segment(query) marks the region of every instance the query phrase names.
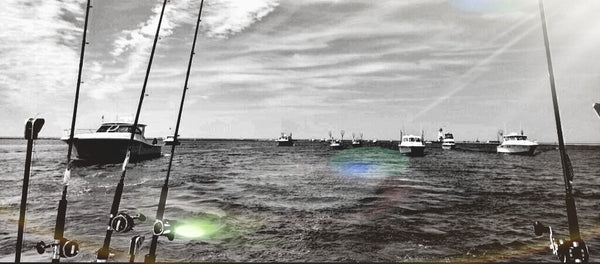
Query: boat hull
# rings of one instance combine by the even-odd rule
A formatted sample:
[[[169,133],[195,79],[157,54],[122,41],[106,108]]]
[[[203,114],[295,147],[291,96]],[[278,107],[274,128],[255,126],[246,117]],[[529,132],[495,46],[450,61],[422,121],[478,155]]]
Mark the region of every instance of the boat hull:
[[[497,146],[497,152],[500,153],[508,154],[523,155],[534,155],[535,150],[537,146],[538,145],[499,145],[501,146]]]
[[[127,139],[83,139],[75,138],[73,144],[74,147],[77,154],[77,158],[89,162],[112,163],[116,163],[123,162],[126,154],[129,140]],[[131,147],[131,152],[130,161],[137,161],[161,157],[161,146],[148,144],[140,141],[134,140]]]
[[[443,143],[441,147],[442,149],[446,150],[450,150],[455,149],[456,145],[454,144],[449,144]]]
[[[341,144],[330,144],[330,149],[335,150],[339,150],[343,148]]]
[[[294,142],[290,140],[291,141],[276,141],[278,142],[278,146],[293,146],[294,144]]]
[[[410,156],[417,156],[415,157],[423,156],[425,155],[425,151],[424,153],[425,147],[423,146],[399,146],[399,152],[405,155]]]

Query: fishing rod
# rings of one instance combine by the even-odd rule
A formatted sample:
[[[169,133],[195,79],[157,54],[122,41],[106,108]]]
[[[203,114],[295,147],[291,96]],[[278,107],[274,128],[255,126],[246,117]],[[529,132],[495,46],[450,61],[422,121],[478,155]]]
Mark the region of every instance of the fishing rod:
[[[31,164],[34,140],[38,138],[38,134],[42,127],[45,122],[43,118],[31,118],[26,121],[25,126],[24,138],[27,139],[26,161],[24,171],[24,177],[22,189],[22,195],[20,207],[20,211],[18,225],[17,241],[16,245],[15,256],[15,263],[20,263],[22,247],[24,229],[25,217],[27,201],[29,182]]]
[[[203,5],[203,0],[201,0],[196,25],[193,41],[188,64],[179,110],[173,138],[174,142],[171,146],[171,154],[169,159],[168,168],[164,183],[162,187],[157,211],[155,221],[153,228],[153,234],[150,247],[149,252],[145,257],[145,263],[155,263],[156,257],[156,250],[159,236],[163,235],[168,237],[169,240],[173,240],[174,236],[174,230],[167,230],[166,227],[173,223],[163,219],[167,196],[168,194],[168,186],[172,165],[173,158],[175,154],[175,147],[181,143],[178,140],[178,134],[185,98],[188,87],[188,83],[192,65],[196,42],[200,24]]]
[[[565,198],[567,214],[570,239],[567,241],[559,240],[558,244],[553,237],[552,228],[544,225],[537,221],[534,224],[534,230],[536,235],[541,235],[544,233],[549,233],[550,241],[550,247],[555,255],[557,255],[560,261],[564,263],[587,263],[589,260],[589,255],[587,247],[581,237],[573,194],[572,180],[573,182],[573,169],[568,155],[565,149],[556,92],[554,76],[550,50],[543,4],[543,0],[539,0],[539,5],[541,21],[547,60],[550,83],[558,141],[565,188]]]
[[[91,0],[87,0],[85,17],[83,34],[81,46],[79,65],[73,110],[70,132],[68,143],[67,162],[67,167],[65,170],[63,180],[63,188],[61,198],[59,202],[55,227],[54,240],[50,245],[46,245],[43,241],[37,243],[36,248],[39,254],[43,254],[46,248],[53,247],[52,263],[59,263],[61,257],[72,257],[78,255],[79,246],[76,242],[64,238],[64,234],[67,204],[67,193],[71,172],[73,166],[71,158],[74,140],[74,135],[79,97],[84,60],[85,48],[87,41],[87,32],[89,13],[91,7]]]
[[[116,188],[112,205],[105,237],[102,248],[99,249],[97,253],[97,262],[105,262],[108,260],[110,253],[110,242],[113,231],[122,232],[129,232],[133,227],[133,219],[138,218],[143,222],[146,218],[142,215],[135,217],[131,217],[124,212],[118,213],[119,208],[124,185],[124,180],[126,175],[127,169],[131,154],[132,147],[134,140],[135,131],[137,130],[140,113],[152,64],[158,38],[167,0],[163,0],[163,3],[153,43],[143,85],[140,96],[133,125],[130,132],[130,137],[128,143],[127,151],[123,162],[121,176]]]

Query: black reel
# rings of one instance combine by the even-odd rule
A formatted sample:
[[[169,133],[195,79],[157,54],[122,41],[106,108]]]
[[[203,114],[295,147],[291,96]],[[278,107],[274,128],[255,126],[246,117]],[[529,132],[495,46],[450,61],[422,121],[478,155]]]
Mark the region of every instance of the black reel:
[[[174,238],[175,234],[175,228],[177,224],[177,221],[164,219],[162,220],[157,219],[154,224],[153,229],[153,234],[157,236],[166,236],[171,242]]]
[[[558,259],[563,263],[589,263],[589,254],[587,246],[582,239],[570,240],[565,241],[561,239],[557,240],[553,237],[552,228],[549,226],[544,225],[537,220],[534,224],[534,233],[538,236],[548,233],[550,241],[550,249],[552,249],[554,255],[557,255]]]
[[[139,214],[135,216],[131,216],[125,212],[121,212],[115,216],[111,219],[110,225],[113,230],[120,233],[125,233],[130,231],[134,228],[135,224],[134,220],[136,219],[142,222],[146,220],[146,218],[143,214]]]
[[[58,253],[61,257],[65,258],[69,258],[77,256],[79,252],[79,245],[77,242],[63,238],[61,239],[60,239],[58,243],[52,243],[48,245],[45,244],[45,242],[41,241],[36,244],[36,249],[39,254],[41,254],[45,253],[46,249],[52,247],[58,246]]]
[[[559,240],[558,250],[557,255],[559,259],[562,263],[589,263],[589,254],[587,246],[583,240],[577,239],[578,240],[568,241]]]

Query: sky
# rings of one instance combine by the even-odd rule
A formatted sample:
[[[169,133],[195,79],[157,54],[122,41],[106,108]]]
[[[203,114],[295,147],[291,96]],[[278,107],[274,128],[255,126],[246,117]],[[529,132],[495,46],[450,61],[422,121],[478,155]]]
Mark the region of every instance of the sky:
[[[365,139],[399,139],[400,132],[425,135],[426,140],[435,138],[439,128],[452,132],[457,140],[496,140],[498,131],[517,132],[522,129],[529,138],[542,142],[557,142],[543,37],[537,0],[301,0],[205,0],[179,135],[185,138],[276,138],[282,132],[292,132],[295,138],[326,138],[330,130],[336,138],[344,129],[346,138],[363,133]],[[26,118],[43,117],[47,121],[39,136],[60,137],[71,124],[85,12],[85,0],[4,0],[0,16],[0,119],[4,125],[0,136],[22,137]],[[158,0],[92,0],[76,125],[77,129],[96,128],[104,121],[133,120],[142,88],[162,1]],[[545,9],[564,136],[567,143],[600,143],[600,120],[592,108],[593,103],[600,102],[600,15],[600,0],[569,1],[545,0]],[[200,0],[171,0],[167,6],[139,120],[147,126],[146,137],[167,137],[175,128]]]

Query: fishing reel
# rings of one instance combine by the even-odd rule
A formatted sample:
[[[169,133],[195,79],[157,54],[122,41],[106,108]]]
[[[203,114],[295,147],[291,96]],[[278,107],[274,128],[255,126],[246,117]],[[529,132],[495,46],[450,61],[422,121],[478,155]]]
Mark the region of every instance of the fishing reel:
[[[163,236],[167,237],[171,242],[174,239],[175,235],[175,227],[177,226],[178,222],[174,220],[169,220],[165,219],[161,220],[157,219],[154,224],[153,227],[153,234],[156,236]]]
[[[130,231],[134,228],[135,224],[134,220],[138,220],[144,222],[146,219],[145,215],[144,215],[140,213],[134,216],[131,216],[125,212],[120,212],[120,213],[113,217],[112,218],[110,222],[110,227],[115,231],[121,233],[125,233]]]
[[[59,240],[55,240],[53,244],[46,245],[44,241],[41,241],[36,244],[36,249],[39,254],[45,253],[46,249],[51,247],[55,248],[53,255],[53,259],[58,259],[60,255],[60,257],[67,258],[75,257],[79,252],[79,245],[77,242],[63,238]]]
[[[534,224],[534,231],[535,235],[540,236],[545,233],[549,233],[550,246],[549,246],[552,251],[558,258],[562,263],[588,263],[589,259],[589,254],[587,246],[582,239],[569,240],[565,241],[562,239],[557,239],[553,237],[552,227],[544,225],[537,220]]]

